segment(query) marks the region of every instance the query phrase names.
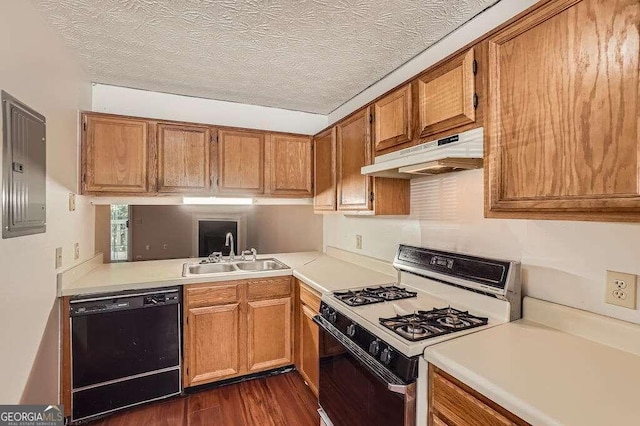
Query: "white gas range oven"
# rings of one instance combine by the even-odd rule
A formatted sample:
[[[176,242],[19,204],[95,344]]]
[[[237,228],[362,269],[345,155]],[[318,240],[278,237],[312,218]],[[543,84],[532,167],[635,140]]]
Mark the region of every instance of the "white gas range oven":
[[[404,245],[400,245],[393,264],[398,272],[397,282],[387,285],[353,289],[323,295],[320,312],[314,319],[319,326],[322,345],[320,360],[319,398],[321,422],[327,425],[343,426],[378,425],[425,425],[427,420],[427,364],[422,355],[427,346],[518,319],[521,315],[520,263],[486,258]]]

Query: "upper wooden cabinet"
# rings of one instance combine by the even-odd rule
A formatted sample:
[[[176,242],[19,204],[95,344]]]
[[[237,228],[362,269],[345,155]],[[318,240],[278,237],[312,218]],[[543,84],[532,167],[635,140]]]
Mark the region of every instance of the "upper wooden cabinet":
[[[337,210],[370,210],[372,201],[370,197],[372,184],[371,177],[362,175],[361,167],[371,164],[372,158],[372,152],[370,140],[369,115],[370,108],[365,108],[342,121],[336,125],[337,145]]]
[[[336,211],[336,129],[334,127],[317,135],[313,141],[314,165],[314,211]]]
[[[268,193],[277,196],[289,196],[312,197],[312,170],[313,166],[311,137],[281,134],[270,134],[267,143],[267,153]]]
[[[609,220],[640,220],[640,194],[639,83],[640,47],[638,29],[640,18],[640,3],[636,1],[615,0],[603,1],[594,0],[570,1],[547,2],[504,28],[489,39],[489,119],[487,124],[488,156],[486,195],[486,215],[492,217]]]
[[[376,151],[380,151],[411,141],[412,137],[413,129],[412,93],[411,84],[407,85],[387,95],[381,99],[373,103],[373,132],[374,146]]]
[[[217,191],[221,193],[250,194],[264,194],[264,189],[265,138],[267,134],[257,131],[233,130],[220,129],[218,133]]]
[[[417,79],[418,93],[418,101],[420,137],[422,138],[451,129],[476,122],[476,110],[477,102],[475,77],[477,66],[474,54],[474,47],[467,51],[430,70],[423,74]]]
[[[83,115],[82,142],[82,193],[143,193],[149,191],[149,161],[148,124],[145,120],[87,115]]]
[[[158,159],[158,192],[206,192],[210,191],[211,173],[210,168],[211,132],[208,127],[162,124],[158,124],[157,129]]]
[[[392,215],[408,215],[410,211],[410,189],[409,180],[372,177],[361,175],[361,168],[372,162],[372,150],[370,139],[369,107],[344,119],[333,127],[314,136],[314,211],[320,213],[339,211],[349,214]]]
[[[83,194],[114,196],[119,195],[213,194],[311,198],[313,194],[313,165],[312,138],[309,136],[233,128],[218,128],[206,125],[119,116],[85,111],[82,115],[81,178],[81,190]]]

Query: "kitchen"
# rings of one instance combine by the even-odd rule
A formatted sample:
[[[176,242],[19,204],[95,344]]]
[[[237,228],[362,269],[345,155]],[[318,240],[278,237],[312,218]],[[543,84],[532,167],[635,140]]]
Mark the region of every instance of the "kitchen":
[[[3,107],[3,189],[33,169],[7,146],[7,111],[20,111],[39,132],[46,127],[46,147],[31,190],[47,194],[34,223],[11,229],[10,207],[3,205],[3,237],[0,249],[3,350],[2,404],[61,404],[68,422],[166,423],[174,415],[178,424],[366,424],[402,414],[402,424],[636,424],[638,415],[631,384],[640,379],[637,284],[640,231],[638,223],[638,2],[634,0],[425,2],[420,8],[405,2],[291,6],[250,4],[211,10],[181,3],[76,1],[7,1],[0,6]],[[172,308],[173,340],[154,349],[170,351],[171,363],[152,370],[172,376],[162,401],[124,408],[153,398],[108,407],[108,397],[81,396],[147,373],[95,368],[115,346],[88,348],[84,374],[118,374],[80,384],[70,337],[75,325],[108,314],[85,312],[115,294],[128,298],[125,314]],[[380,321],[450,307],[463,313],[447,313],[451,326],[479,321],[477,327],[409,342]],[[129,262],[111,263],[110,206],[127,205],[130,235],[122,250]],[[223,254],[201,255],[197,242],[198,222],[209,219],[238,226],[212,238]],[[374,288],[367,305],[354,307],[338,298],[340,292]],[[336,359],[353,359],[350,382],[330,382]],[[357,413],[342,417],[346,405],[330,397],[347,392]],[[358,393],[357,378],[393,389]],[[157,320],[131,321],[131,330],[154,330]],[[85,334],[88,342],[104,344],[107,334]],[[404,294],[374,289],[393,284],[407,290]],[[387,398],[403,401],[400,409],[379,403]],[[118,394],[140,400],[145,389]],[[167,37],[155,30],[174,27]],[[206,28],[224,38],[204,36]],[[257,31],[241,31],[252,23]]]

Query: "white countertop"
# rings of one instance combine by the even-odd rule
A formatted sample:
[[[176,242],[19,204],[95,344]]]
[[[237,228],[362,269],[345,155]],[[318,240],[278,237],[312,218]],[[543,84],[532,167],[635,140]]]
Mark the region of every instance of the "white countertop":
[[[429,347],[425,351],[426,360],[445,371],[531,424],[538,425],[625,425],[640,424],[640,407],[637,390],[640,382],[640,356],[611,346],[581,337],[528,320],[523,319]],[[611,334],[616,334],[615,328],[611,328]],[[572,322],[570,317],[567,324]]]
[[[392,283],[396,282],[397,277],[372,270],[331,256],[324,255],[319,257],[314,261],[298,267],[294,267],[293,275],[323,293],[328,293],[339,290]]]
[[[112,292],[187,284],[292,275],[311,286],[322,293],[354,287],[387,283],[395,280],[395,277],[381,273],[316,251],[308,252],[259,255],[258,259],[275,258],[291,268],[286,270],[251,272],[239,272],[182,277],[182,268],[184,263],[194,263],[199,260],[194,258],[100,264],[76,278],[64,280],[59,289],[59,296],[68,296]]]

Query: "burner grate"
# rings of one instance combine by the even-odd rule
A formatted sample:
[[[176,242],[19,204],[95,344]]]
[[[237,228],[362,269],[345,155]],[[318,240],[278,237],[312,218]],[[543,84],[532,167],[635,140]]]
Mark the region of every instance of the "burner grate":
[[[350,306],[361,306],[370,304],[416,297],[418,292],[411,291],[405,288],[402,288],[395,285],[387,285],[389,286],[370,287],[357,290],[350,290],[339,292],[334,292],[333,296]]]
[[[427,311],[417,311],[416,313],[407,315],[400,315],[390,318],[380,318],[380,323],[390,330],[404,338],[411,341],[417,341],[438,336],[485,325],[488,323],[488,318],[474,316],[467,311],[462,311],[450,307],[445,308],[435,309]]]

